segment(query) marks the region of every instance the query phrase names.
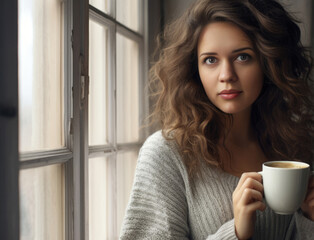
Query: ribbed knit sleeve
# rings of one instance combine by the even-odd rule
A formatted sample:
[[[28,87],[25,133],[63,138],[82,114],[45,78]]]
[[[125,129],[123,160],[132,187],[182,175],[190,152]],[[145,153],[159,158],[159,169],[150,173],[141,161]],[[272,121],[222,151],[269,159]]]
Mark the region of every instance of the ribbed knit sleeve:
[[[208,240],[214,240],[218,239],[225,240],[237,240],[238,238],[236,237],[234,223],[234,219],[232,219],[221,226],[215,234],[211,234],[205,239]]]
[[[299,211],[294,214],[295,218],[296,230],[297,234],[297,239],[304,240],[314,240],[314,222],[303,216],[303,214],[300,209]]]
[[[130,201],[124,221],[121,233],[120,239],[130,239],[134,240],[139,239],[176,239],[180,240],[189,239],[188,214],[188,209],[185,194],[184,182],[179,169],[176,164],[176,157],[168,144],[162,138],[151,137],[145,143],[140,152],[136,169],[136,174]]]
[[[212,205],[209,198],[207,199],[208,190],[200,187],[201,195],[204,197],[199,198],[194,184],[190,184],[186,170],[178,152],[173,143],[166,141],[162,136],[160,132],[156,133],[147,140],[141,149],[138,160],[131,198],[125,216],[121,231],[120,238],[122,240],[130,239],[134,240],[141,239],[160,239],[165,240],[204,239],[236,239],[234,228],[234,223],[232,218],[217,228],[217,224],[212,224],[214,217],[219,222],[223,222],[222,218],[214,212],[220,211],[220,208],[215,210],[216,204]],[[202,226],[207,226],[211,226],[208,229],[202,230]],[[216,195],[214,190],[209,194]],[[209,210],[205,204],[204,206],[204,201],[209,206]],[[213,185],[215,190],[217,185]],[[213,215],[211,209],[214,211]]]

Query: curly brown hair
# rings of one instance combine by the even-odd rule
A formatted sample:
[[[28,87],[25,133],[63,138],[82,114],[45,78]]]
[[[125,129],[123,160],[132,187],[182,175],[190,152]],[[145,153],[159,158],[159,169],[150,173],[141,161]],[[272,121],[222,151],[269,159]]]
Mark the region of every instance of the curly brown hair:
[[[151,70],[152,82],[159,84],[155,109],[153,116],[160,123],[164,137],[175,140],[180,148],[184,163],[192,176],[198,168],[201,160],[222,167],[218,149],[218,141],[221,137],[225,138],[225,130],[232,125],[232,115],[226,114],[215,107],[207,97],[199,77],[197,59],[197,47],[199,36],[204,26],[211,22],[227,21],[235,24],[243,30],[251,40],[259,54],[264,74],[264,86],[260,95],[253,105],[251,119],[262,150],[268,159],[281,159],[300,160],[310,163],[313,158],[312,148],[313,144],[313,103],[311,99],[311,80],[310,75],[312,64],[309,52],[300,42],[300,30],[295,19],[277,2],[273,0],[198,0],[179,19],[167,26],[159,38],[159,58]]]

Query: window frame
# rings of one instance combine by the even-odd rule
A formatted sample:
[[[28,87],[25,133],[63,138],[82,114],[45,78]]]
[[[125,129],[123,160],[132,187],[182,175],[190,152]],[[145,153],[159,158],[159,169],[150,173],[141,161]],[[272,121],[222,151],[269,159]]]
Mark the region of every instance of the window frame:
[[[111,173],[109,183],[112,187],[110,196],[112,208],[109,217],[113,224],[109,236],[117,237],[119,233],[117,226],[117,206],[116,201],[117,187],[116,164],[118,152],[132,150],[138,150],[148,135],[148,130],[140,131],[140,138],[138,142],[123,144],[117,144],[116,135],[116,110],[117,106],[116,99],[116,32],[138,42],[139,46],[144,46],[139,55],[139,90],[139,97],[138,102],[141,106],[139,108],[139,120],[148,115],[148,99],[144,84],[148,72],[147,55],[147,0],[141,0],[142,8],[138,11],[145,14],[141,16],[139,32],[134,31],[115,20],[115,1],[111,1],[110,8],[110,14],[104,14],[91,6],[88,0],[79,0],[74,5],[73,0],[63,1],[64,7],[64,104],[63,112],[64,116],[64,147],[52,150],[42,150],[23,153],[19,153],[18,171],[58,164],[63,164],[65,181],[64,190],[65,194],[64,211],[65,239],[89,240],[88,211],[88,167],[89,159],[96,156],[108,156],[110,164]],[[112,117],[109,118],[109,142],[114,144],[95,146],[88,146],[88,104],[89,82],[88,68],[89,60],[88,44],[89,40],[89,20],[90,16],[105,24],[110,32],[109,37],[109,49],[111,57],[109,61],[109,77],[115,81],[109,81],[109,110]]]
[[[108,69],[108,111],[110,116],[108,120],[108,127],[109,131],[108,138],[109,143],[105,145],[89,146],[89,160],[95,157],[107,157],[108,159],[110,171],[109,170],[108,182],[107,186],[110,186],[110,198],[108,199],[110,207],[109,210],[109,218],[112,224],[109,228],[109,239],[116,239],[119,234],[120,229],[117,229],[117,183],[117,157],[120,152],[133,150],[138,151],[149,133],[147,128],[141,131],[137,142],[117,144],[117,99],[116,94],[117,90],[116,61],[117,63],[116,52],[116,34],[118,33],[129,39],[138,43],[139,47],[139,70],[138,68],[139,76],[139,94],[138,98],[139,110],[139,123],[147,116],[149,111],[148,95],[145,83],[148,73],[148,28],[147,30],[148,15],[147,0],[140,0],[139,12],[142,14],[139,18],[139,31],[137,32],[124,25],[115,19],[116,13],[116,9],[115,1],[111,1],[109,13],[105,13],[93,6],[89,4],[89,18],[104,26],[108,29],[108,54],[110,55],[108,61],[109,64]],[[145,46],[141,49],[139,46]]]
[[[44,150],[28,152],[19,154],[19,170],[41,167],[58,164],[63,164],[65,181],[64,190],[65,194],[64,205],[64,233],[65,239],[88,239],[88,221],[85,217],[88,210],[85,203],[88,190],[85,185],[86,172],[84,161],[87,155],[86,122],[87,113],[86,108],[88,88],[88,74],[85,73],[88,68],[88,58],[84,57],[89,48],[86,45],[88,41],[84,34],[89,31],[86,25],[86,11],[88,8],[88,0],[80,0],[73,4],[72,0],[62,1],[63,6],[64,28],[64,88],[63,101],[64,106],[63,111],[64,117],[63,121],[64,127],[64,147],[52,150]]]

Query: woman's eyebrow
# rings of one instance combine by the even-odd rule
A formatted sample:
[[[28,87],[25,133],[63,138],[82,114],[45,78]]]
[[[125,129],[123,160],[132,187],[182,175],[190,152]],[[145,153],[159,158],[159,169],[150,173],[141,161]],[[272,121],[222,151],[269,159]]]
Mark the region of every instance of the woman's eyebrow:
[[[251,47],[245,47],[237,49],[236,49],[231,52],[234,53],[240,52],[246,50],[250,50],[254,52],[254,49]],[[215,52],[205,52],[203,53],[202,53],[198,56],[200,57],[206,55],[204,56],[213,55],[219,55]]]
[[[246,50],[250,50],[254,52],[254,49],[250,47],[242,47],[244,48],[240,48],[232,51],[232,53],[235,53],[240,52]]]
[[[219,55],[215,52],[203,52],[205,53],[201,53],[200,56],[200,57],[204,55],[207,55],[205,56],[210,55]]]

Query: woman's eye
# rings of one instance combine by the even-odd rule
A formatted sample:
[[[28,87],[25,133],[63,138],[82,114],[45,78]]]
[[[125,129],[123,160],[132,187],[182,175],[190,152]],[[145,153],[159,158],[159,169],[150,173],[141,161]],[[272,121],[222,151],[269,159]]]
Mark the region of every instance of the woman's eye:
[[[239,61],[244,62],[250,60],[250,55],[246,54],[242,54],[238,56],[237,59]]]
[[[204,62],[206,62],[204,63],[211,65],[209,64],[213,64],[217,62],[217,59],[213,57],[209,57],[207,58],[206,58]]]

